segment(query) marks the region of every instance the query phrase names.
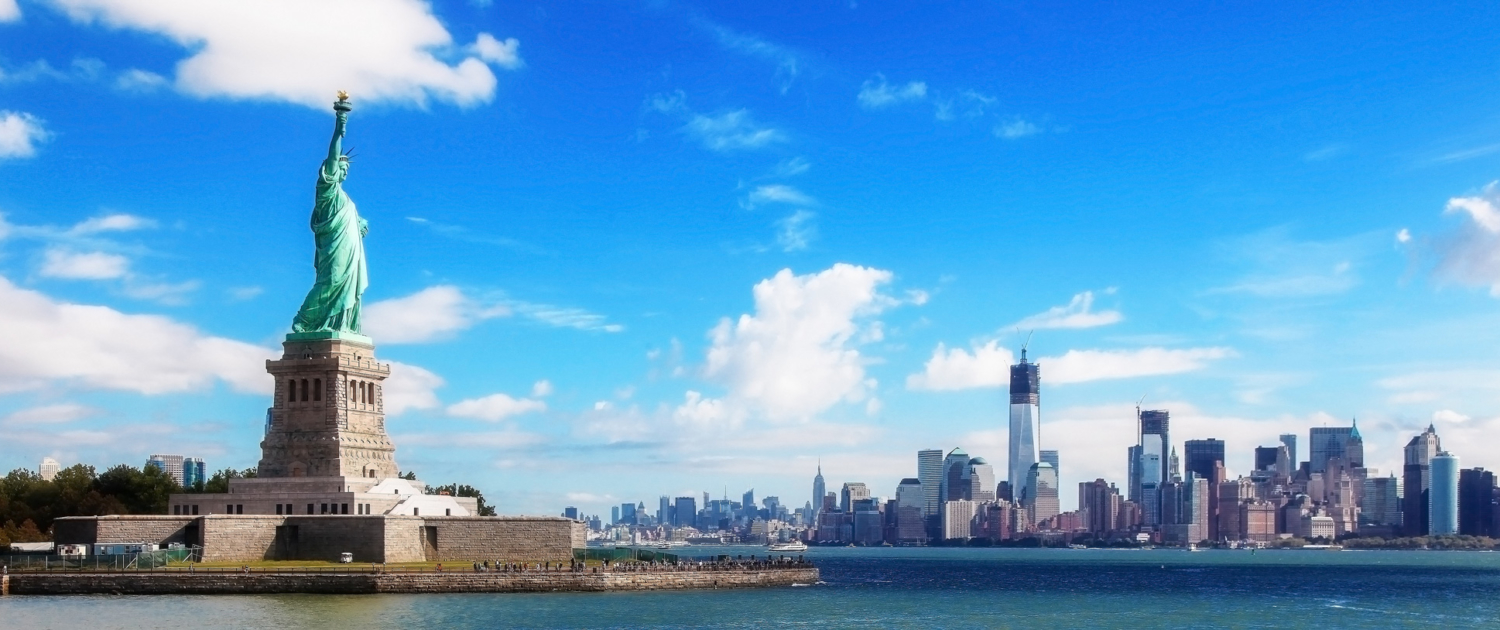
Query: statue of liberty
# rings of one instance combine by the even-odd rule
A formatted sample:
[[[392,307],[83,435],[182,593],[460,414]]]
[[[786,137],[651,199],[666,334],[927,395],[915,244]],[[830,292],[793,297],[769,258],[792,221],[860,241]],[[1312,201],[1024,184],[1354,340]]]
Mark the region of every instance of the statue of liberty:
[[[368,230],[368,223],[358,215],[355,205],[341,187],[350,167],[349,156],[342,153],[342,139],[345,133],[350,106],[347,93],[341,91],[335,104],[336,120],[329,151],[319,170],[314,204],[310,225],[315,237],[316,247],[314,262],[316,278],[293,322],[293,333],[360,333],[361,297],[368,285],[366,262],[362,239]]]

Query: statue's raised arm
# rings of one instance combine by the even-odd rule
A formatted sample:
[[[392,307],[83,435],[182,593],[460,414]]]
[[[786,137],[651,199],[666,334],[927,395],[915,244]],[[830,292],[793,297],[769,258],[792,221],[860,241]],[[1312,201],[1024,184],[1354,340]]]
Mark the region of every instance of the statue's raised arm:
[[[364,220],[359,217],[355,205],[342,188],[350,167],[349,156],[342,154],[342,140],[346,130],[348,113],[352,110],[347,93],[341,92],[334,108],[336,114],[335,127],[328,154],[320,168],[310,226],[315,237],[316,249],[314,263],[317,279],[293,321],[294,333],[359,333],[362,295],[368,284],[367,272],[362,240],[367,228]]]

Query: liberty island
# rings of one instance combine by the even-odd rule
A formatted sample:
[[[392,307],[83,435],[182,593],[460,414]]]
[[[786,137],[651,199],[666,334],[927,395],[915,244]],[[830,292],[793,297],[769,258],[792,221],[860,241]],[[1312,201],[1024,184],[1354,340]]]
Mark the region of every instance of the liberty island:
[[[376,358],[374,340],[361,333],[362,296],[369,283],[363,240],[369,227],[344,189],[351,157],[341,151],[352,106],[342,91],[335,105],[335,131],[319,170],[310,225],[315,244],[315,278],[285,338],[281,358],[265,362],[275,385],[254,477],[230,479],[227,492],[172,494],[167,515],[65,516],[53,522],[53,538],[58,549],[78,550],[54,562],[7,559],[0,594],[138,593],[143,594],[594,591],[611,590],[745,587],[817,582],[818,570],[802,560],[770,557],[687,559],[672,554],[632,553],[589,554],[585,549],[585,526],[577,520],[558,516],[484,516],[476,498],[433,492],[413,475],[400,475],[395,446],[386,431],[383,383],[392,370]],[[221,565],[195,572],[193,565],[152,573],[96,571],[123,566],[84,559],[117,547],[147,555],[163,549],[186,549],[189,561]],[[283,564],[251,570],[250,562],[347,563],[343,570],[299,573]],[[442,571],[442,562],[472,564],[473,572]],[[157,565],[153,556],[125,563],[138,569]],[[224,563],[244,563],[244,571],[222,569]]]

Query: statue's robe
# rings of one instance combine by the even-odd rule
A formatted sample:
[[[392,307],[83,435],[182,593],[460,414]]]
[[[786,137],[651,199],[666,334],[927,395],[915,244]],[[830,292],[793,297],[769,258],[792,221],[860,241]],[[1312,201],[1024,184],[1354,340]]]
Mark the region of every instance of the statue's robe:
[[[369,284],[362,240],[368,225],[358,215],[355,205],[342,188],[337,158],[331,156],[320,168],[311,223],[316,243],[315,259],[316,279],[293,323],[293,332],[360,332],[361,296]]]

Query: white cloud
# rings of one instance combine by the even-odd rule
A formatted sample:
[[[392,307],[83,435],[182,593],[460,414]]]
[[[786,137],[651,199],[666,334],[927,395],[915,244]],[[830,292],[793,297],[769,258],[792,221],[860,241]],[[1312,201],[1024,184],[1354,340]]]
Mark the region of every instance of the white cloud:
[[[115,85],[118,89],[137,92],[150,92],[167,86],[171,83],[167,78],[159,74],[137,68],[132,68],[123,72],[116,78]]]
[[[36,152],[36,146],[51,136],[44,128],[42,120],[28,113],[0,110],[0,159],[33,157]]]
[[[1465,212],[1478,226],[1491,233],[1500,233],[1500,210],[1496,207],[1497,196],[1500,192],[1500,180],[1487,185],[1479,196],[1467,197],[1456,197],[1449,200],[1444,210],[1445,214]]]
[[[18,288],[4,278],[0,280],[0,346],[0,392],[34,389],[51,382],[75,383],[84,387],[133,391],[147,395],[204,389],[218,380],[241,392],[270,393],[271,381],[264,371],[264,361],[277,355],[272,350],[225,338],[204,335],[192,327],[161,316],[125,314],[106,307],[62,303],[34,291]]]
[[[394,361],[390,362],[391,374],[383,383],[382,388],[385,403],[384,408],[387,416],[397,416],[413,409],[432,409],[440,405],[434,390],[444,385],[443,379],[432,372],[417,366]]]
[[[1180,349],[1149,347],[1135,350],[1071,350],[1058,357],[1045,357],[1033,360],[1041,366],[1042,383],[1053,385],[1182,373],[1203,369],[1212,361],[1237,356],[1232,349],[1219,347]],[[907,388],[915,390],[952,390],[1000,387],[1009,384],[1009,366],[1015,362],[1014,355],[1007,349],[999,347],[994,340],[971,349],[949,348],[940,343],[924,366],[924,372],[908,375]]]
[[[777,244],[786,252],[806,250],[817,234],[816,226],[813,222],[817,214],[806,210],[798,210],[777,222]]]
[[[1009,122],[997,125],[993,129],[993,134],[998,137],[1010,140],[1022,138],[1042,133],[1045,130],[1040,126],[1034,123],[1018,118]]]
[[[485,319],[509,315],[511,310],[503,306],[484,307],[464,295],[459,288],[449,285],[437,285],[407,296],[374,302],[366,306],[364,312],[364,332],[379,342],[393,344],[426,342],[449,338],[454,333],[464,330]]]
[[[543,379],[533,384],[531,396],[534,398],[543,398],[549,396],[554,392],[554,388],[550,381]]]
[[[1449,200],[1444,210],[1444,214],[1463,214],[1470,218],[1468,222],[1438,240],[1431,249],[1437,261],[1434,272],[1440,279],[1466,285],[1488,286],[1492,296],[1500,297],[1500,180],[1486,185],[1479,194],[1467,197],[1456,197]]]
[[[1027,317],[1008,327],[1023,330],[1046,329],[1074,329],[1089,328],[1114,324],[1123,320],[1122,314],[1117,310],[1092,311],[1094,296],[1091,290],[1074,295],[1068,305],[1053,307],[1044,312]]]
[[[1444,409],[1432,413],[1432,423],[1460,424],[1471,420],[1471,417],[1448,409]]]
[[[688,133],[698,138],[706,148],[720,152],[744,149],[755,149],[786,141],[787,137],[783,132],[774,128],[761,125],[752,119],[747,110],[741,109],[714,116],[692,114],[685,129]]]
[[[730,388],[725,404],[757,411],[772,421],[805,420],[842,402],[862,403],[876,383],[865,375],[864,359],[854,345],[864,321],[896,302],[877,290],[892,279],[888,271],[840,263],[820,273],[796,276],[788,268],[754,286],[755,313],[742,315],[736,320],[724,319],[710,333],[713,343],[708,351],[704,374]],[[734,413],[714,408],[717,401],[691,395],[681,410],[689,419],[709,421],[734,418]]]
[[[780,203],[809,206],[818,204],[816,200],[810,196],[791,186],[776,184],[759,186],[748,195],[746,206],[752,208],[759,205],[769,203]]]
[[[98,414],[98,410],[84,405],[73,403],[63,403],[30,408],[14,412],[0,420],[0,425],[12,426],[25,425],[45,425],[69,423]]]
[[[153,227],[156,225],[154,221],[138,216],[122,213],[116,213],[98,217],[91,218],[77,224],[70,229],[67,234],[76,236],[96,234],[104,232],[123,231],[131,231]]]
[[[491,100],[497,81],[486,60],[504,67],[515,67],[514,46],[482,33],[470,49],[476,56],[462,57],[451,36],[426,3],[419,0],[340,0],[312,3],[295,0],[265,0],[251,3],[186,0],[149,2],[137,0],[53,0],[75,21],[162,35],[186,49],[190,54],[176,65],[176,89],[193,96],[275,100],[328,109],[335,90],[346,89],[359,101],[386,101],[423,106],[430,98],[468,106]]]
[[[978,346],[969,351],[959,348],[948,349],[940,342],[927,362],[922,373],[909,375],[906,382],[907,388],[914,390],[957,390],[975,388],[1000,387],[1009,383],[1009,368],[1014,362],[1014,356],[1010,350],[998,346],[998,341],[991,340],[983,346]]]
[[[889,84],[883,75],[877,74],[874,78],[868,79],[862,84],[861,89],[857,96],[857,100],[861,107],[868,109],[878,109],[888,107],[903,102],[924,100],[927,95],[927,87],[924,82],[916,81],[909,82],[903,86]]]
[[[519,43],[517,39],[511,38],[501,41],[486,33],[479,33],[475,43],[470,49],[483,60],[508,69],[520,68],[524,64],[518,54]]]
[[[1396,234],[1396,241],[1403,244],[1410,242],[1412,238],[1410,231],[1406,228],[1401,228]]]
[[[447,407],[447,415],[496,422],[512,416],[547,410],[545,401],[524,398],[518,399],[503,393],[497,393],[480,398],[463,400]]]
[[[98,252],[79,253],[61,249],[50,249],[45,252],[42,266],[39,272],[44,277],[71,279],[89,279],[96,280],[122,278],[128,273],[129,260],[123,256]]]
[[[1103,350],[1070,350],[1061,356],[1040,359],[1036,362],[1042,365],[1044,381],[1056,384],[1078,383],[1091,381],[1174,374],[1195,371],[1207,367],[1208,362],[1237,356],[1232,349],[1220,347],[1177,349],[1150,347],[1136,350],[1107,351]]]
[[[19,21],[22,16],[16,0],[0,0],[0,23],[15,21]]]

